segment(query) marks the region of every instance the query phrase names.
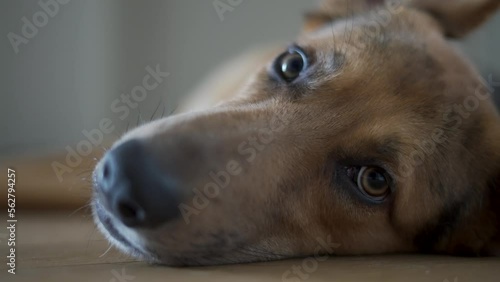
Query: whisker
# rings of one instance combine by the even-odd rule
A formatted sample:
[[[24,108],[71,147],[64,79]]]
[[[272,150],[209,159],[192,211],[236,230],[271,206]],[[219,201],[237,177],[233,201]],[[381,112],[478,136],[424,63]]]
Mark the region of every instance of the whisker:
[[[97,230],[97,227],[95,227],[95,224],[93,230],[91,233],[89,237],[89,239],[87,243],[86,249],[86,253],[88,253],[88,250],[90,246],[90,243],[93,241],[92,238]]]
[[[162,100],[161,99],[157,106],[155,110],[151,116],[149,120],[151,122],[156,114],[159,108],[163,103],[162,104]]]
[[[163,118],[165,116],[165,112],[166,108],[165,104],[163,102],[163,108],[162,113],[160,117],[161,118]]]
[[[178,105],[167,115],[170,116],[176,112],[176,111],[179,107],[179,105]]]
[[[351,44],[353,37],[354,24],[354,20],[351,20],[350,23],[350,29],[348,34],[347,43],[346,45],[349,46],[347,45]],[[350,16],[351,18],[354,17],[354,11],[351,11],[351,15]],[[347,46],[343,51],[344,55],[347,53]]]
[[[139,121],[140,117],[140,113],[138,116],[137,114],[136,127],[140,125],[139,124],[140,119]]]
[[[144,119],[143,119],[141,111],[139,109],[139,115],[140,125],[144,124]]]
[[[78,212],[85,208],[89,208],[91,207],[90,203],[83,205],[82,207],[78,208],[68,215],[68,217],[70,217],[77,213]]]
[[[129,131],[130,121],[130,119],[127,124],[127,126],[124,132],[125,133],[127,133]]]
[[[114,246],[110,244],[108,249],[102,254],[98,257],[100,258],[104,257],[112,248]]]

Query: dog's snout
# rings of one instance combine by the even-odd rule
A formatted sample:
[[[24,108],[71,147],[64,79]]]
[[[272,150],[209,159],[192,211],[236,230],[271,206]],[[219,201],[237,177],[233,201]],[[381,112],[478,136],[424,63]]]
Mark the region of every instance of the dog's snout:
[[[162,170],[161,164],[154,161],[154,156],[148,153],[144,144],[137,140],[130,140],[118,146],[107,153],[97,174],[97,186],[105,205],[110,212],[127,226],[132,227],[152,228],[169,221],[178,216],[179,194],[175,183],[168,173]]]

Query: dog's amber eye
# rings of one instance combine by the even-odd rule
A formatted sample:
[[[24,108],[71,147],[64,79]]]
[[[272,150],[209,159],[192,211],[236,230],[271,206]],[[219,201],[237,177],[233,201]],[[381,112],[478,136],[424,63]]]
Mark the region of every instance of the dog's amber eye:
[[[290,82],[294,80],[300,76],[300,75],[305,69],[307,65],[307,61],[306,57],[302,51],[298,49],[294,48],[281,55],[276,62],[275,68],[277,73],[285,80]]]
[[[358,173],[356,181],[359,189],[364,193],[369,196],[375,199],[380,200],[384,198],[389,193],[390,189],[390,185],[388,177],[386,173],[383,169],[376,167],[369,167],[365,166],[360,169]]]

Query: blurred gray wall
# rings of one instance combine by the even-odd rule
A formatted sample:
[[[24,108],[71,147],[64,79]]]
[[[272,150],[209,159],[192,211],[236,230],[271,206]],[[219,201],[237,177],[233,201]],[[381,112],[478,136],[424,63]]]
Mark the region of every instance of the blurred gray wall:
[[[0,158],[58,151],[68,145],[72,146],[85,138],[81,131],[97,128],[104,117],[112,119],[117,128],[112,135],[116,137],[128,126],[134,126],[139,116],[148,120],[159,102],[164,103],[167,112],[174,109],[180,99],[195,87],[197,83],[220,64],[252,47],[262,43],[292,40],[300,28],[302,13],[313,8],[317,2],[308,0],[244,0],[231,11],[224,13],[222,22],[211,0],[145,0],[141,1],[127,0],[73,0],[66,4],[59,4],[58,9],[26,44],[19,44],[19,53],[15,53],[7,35],[11,33],[22,34],[23,16],[30,20],[42,9],[38,1],[20,0],[0,0],[0,35],[1,80],[2,87],[0,103]],[[500,76],[500,57],[496,54],[500,48],[500,40],[498,36],[500,28],[500,15],[474,34],[466,41],[465,48],[474,60],[479,63],[484,74],[495,73]],[[153,67],[159,65],[162,71],[170,72],[169,77],[155,89],[149,92],[146,100],[122,122],[110,108],[111,102],[141,83],[148,65]]]

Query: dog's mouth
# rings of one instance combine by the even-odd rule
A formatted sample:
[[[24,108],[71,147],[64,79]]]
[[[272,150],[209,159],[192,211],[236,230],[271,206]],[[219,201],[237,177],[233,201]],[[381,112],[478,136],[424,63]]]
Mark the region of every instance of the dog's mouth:
[[[93,209],[94,219],[99,229],[106,237],[111,244],[123,252],[140,260],[153,264],[175,266],[197,266],[227,264],[247,262],[269,261],[287,258],[289,256],[282,254],[274,254],[271,252],[253,250],[241,244],[228,252],[223,245],[223,240],[219,235],[211,234],[218,245],[219,251],[213,248],[208,249],[202,244],[191,242],[190,245],[194,249],[186,249],[181,252],[172,249],[169,252],[165,246],[159,246],[157,241],[156,245],[160,250],[161,255],[150,249],[148,245],[152,246],[156,243],[148,244],[144,244],[147,240],[139,234],[136,229],[123,226],[123,224],[111,214],[106,209],[97,199],[93,199]],[[127,235],[134,234],[132,239]]]
[[[94,220],[101,233],[105,235],[109,242],[123,252],[128,254],[139,259],[153,263],[158,261],[155,255],[144,247],[134,244],[132,240],[127,239],[127,236],[123,234],[125,232],[120,232],[119,229],[130,231],[125,227],[120,228],[119,226],[120,222],[112,217],[114,216],[110,214],[99,201],[98,199],[94,199],[92,203]]]

